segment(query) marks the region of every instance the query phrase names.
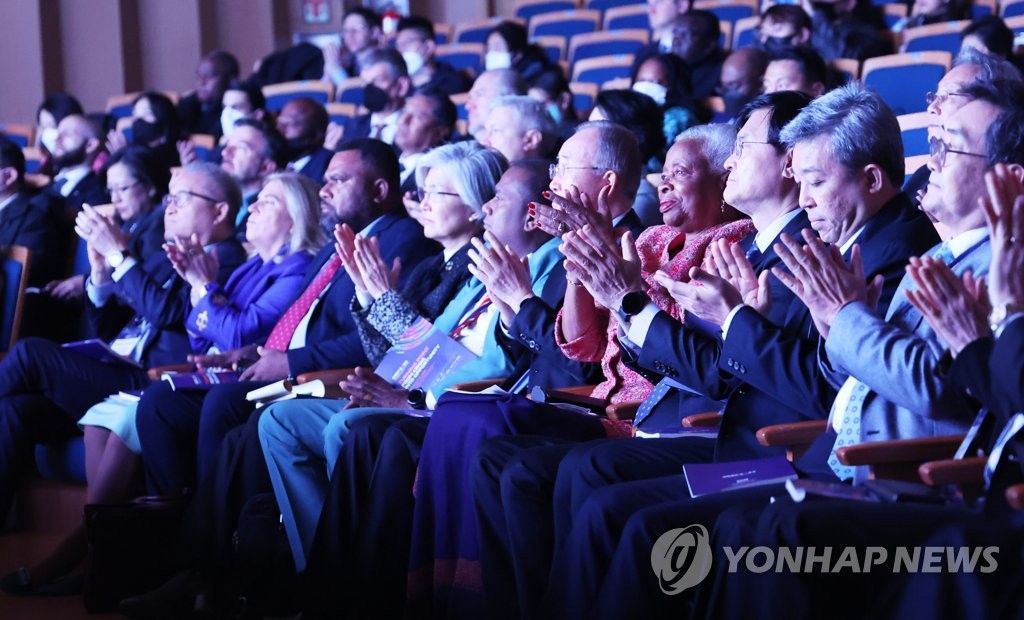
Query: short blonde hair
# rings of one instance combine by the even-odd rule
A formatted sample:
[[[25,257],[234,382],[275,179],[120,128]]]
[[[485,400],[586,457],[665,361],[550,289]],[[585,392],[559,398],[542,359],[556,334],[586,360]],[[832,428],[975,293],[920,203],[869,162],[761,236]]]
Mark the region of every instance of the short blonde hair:
[[[296,172],[289,171],[270,174],[264,181],[264,187],[270,182],[275,180],[281,183],[287,211],[293,223],[291,237],[289,241],[290,252],[304,251],[313,254],[319,251],[327,241],[320,224],[320,210],[319,187],[309,178]]]

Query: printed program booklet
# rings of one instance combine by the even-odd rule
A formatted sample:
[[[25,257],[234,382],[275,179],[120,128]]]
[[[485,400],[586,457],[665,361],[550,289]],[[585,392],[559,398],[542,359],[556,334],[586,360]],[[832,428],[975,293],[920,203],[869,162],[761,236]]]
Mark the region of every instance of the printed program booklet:
[[[395,343],[375,369],[375,373],[393,385],[406,389],[425,388],[436,385],[461,367],[478,358],[473,353],[438,329],[429,321],[420,317],[403,334],[399,341]]]
[[[120,354],[105,342],[99,339],[86,339],[88,340],[77,341],[61,344],[63,348],[69,349],[96,360],[108,364],[126,364],[137,368],[141,368],[141,364]]]
[[[687,464],[682,467],[690,494],[694,498],[713,493],[783,482],[787,480],[797,478],[797,474],[790,463],[784,456],[733,462]]]
[[[239,381],[239,372],[218,368],[211,368],[187,372],[164,372],[161,378],[172,386],[172,390],[208,390],[219,384],[234,383]]]

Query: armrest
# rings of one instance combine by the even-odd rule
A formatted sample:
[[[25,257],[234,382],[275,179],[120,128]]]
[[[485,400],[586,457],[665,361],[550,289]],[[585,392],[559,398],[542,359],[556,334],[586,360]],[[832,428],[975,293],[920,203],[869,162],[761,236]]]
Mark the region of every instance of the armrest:
[[[150,380],[157,381],[161,380],[163,372],[188,372],[194,370],[194,365],[185,363],[187,364],[175,364],[152,367],[147,370],[147,374]]]
[[[1024,483],[1009,486],[1004,493],[1006,500],[1013,510],[1020,510],[1024,509]]]
[[[490,387],[502,384],[507,378],[493,378],[484,380],[463,382],[452,385],[449,389],[470,392],[479,392]]]
[[[573,386],[562,388],[545,390],[545,392],[548,402],[561,402],[573,404],[588,408],[598,413],[603,412],[608,404],[607,400],[591,397],[594,385],[585,385],[583,386]]]
[[[301,384],[316,380],[321,380],[326,385],[337,386],[338,383],[349,375],[354,373],[355,368],[343,368],[339,369],[334,369],[319,371],[313,371],[301,374],[296,379],[296,384]]]
[[[962,435],[935,437],[863,443],[842,448],[836,451],[838,460],[845,465],[858,466],[871,466],[871,478],[903,480],[916,482],[920,480],[918,466],[923,462],[952,458],[963,439]]]
[[[971,457],[962,459],[950,459],[927,462],[920,465],[918,471],[922,481],[931,486],[956,485],[976,485],[983,484],[984,467],[987,459],[983,457]]]
[[[720,425],[721,419],[721,413],[716,411],[689,415],[682,419],[681,425],[688,428],[699,427],[716,427]]]
[[[623,402],[619,403],[610,404],[605,407],[605,413],[608,418],[614,420],[633,420],[641,403],[639,402]]]
[[[791,462],[801,457],[812,442],[827,429],[828,420],[813,420],[809,421],[773,425],[759,429],[755,435],[761,445],[768,447],[778,447],[783,446],[787,447],[787,457]]]

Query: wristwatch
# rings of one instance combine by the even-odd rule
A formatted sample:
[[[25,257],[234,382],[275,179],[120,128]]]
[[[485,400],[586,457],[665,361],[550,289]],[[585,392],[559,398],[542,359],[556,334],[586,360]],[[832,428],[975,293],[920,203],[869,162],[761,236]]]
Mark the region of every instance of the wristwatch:
[[[117,250],[107,254],[104,257],[107,263],[111,268],[116,269],[125,261],[128,256],[129,255],[125,252]]]
[[[998,329],[1006,319],[1013,315],[1024,311],[1024,304],[1009,302],[993,307],[989,317],[989,324],[994,334]]]
[[[626,294],[622,299],[620,307],[616,312],[620,319],[624,322],[630,321],[632,317],[640,313],[651,301],[648,295],[641,291],[633,291]]]
[[[427,408],[426,403],[426,393],[424,389],[420,388],[415,388],[409,392],[407,402],[411,408],[419,410],[424,410]]]

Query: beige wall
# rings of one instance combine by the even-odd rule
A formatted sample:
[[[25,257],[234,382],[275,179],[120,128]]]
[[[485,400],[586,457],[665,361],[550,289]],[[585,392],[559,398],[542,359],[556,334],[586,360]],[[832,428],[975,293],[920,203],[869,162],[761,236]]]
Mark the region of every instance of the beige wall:
[[[304,25],[301,18],[301,0],[0,0],[4,34],[0,38],[0,73],[4,85],[0,92],[0,122],[34,123],[35,108],[47,93],[64,90],[77,96],[88,111],[103,111],[108,96],[146,89],[186,92],[193,87],[195,66],[203,53],[219,47],[228,50],[238,58],[244,76],[249,74],[255,61],[273,50],[289,44],[294,31],[338,31],[345,6],[358,4],[352,0],[331,0],[332,23],[321,26]],[[413,12],[443,23],[483,19],[512,0],[409,0]]]

